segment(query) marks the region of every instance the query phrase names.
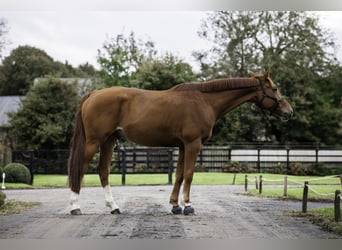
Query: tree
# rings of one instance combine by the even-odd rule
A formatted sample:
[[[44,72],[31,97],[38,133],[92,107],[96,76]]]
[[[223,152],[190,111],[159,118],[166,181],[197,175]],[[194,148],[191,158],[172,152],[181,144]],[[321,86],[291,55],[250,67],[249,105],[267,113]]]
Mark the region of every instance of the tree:
[[[144,60],[134,73],[132,75],[131,85],[141,88],[155,90],[162,90],[170,88],[175,85],[180,83],[189,82],[196,80],[196,75],[192,72],[192,67],[181,59],[176,57],[171,54],[167,54],[160,58],[152,58]]]
[[[45,149],[68,148],[69,143],[73,130],[74,117],[79,99],[77,95],[76,85],[64,82],[59,79],[50,76],[43,79],[31,87],[25,98],[23,98],[21,106],[17,113],[10,113],[11,121],[10,120],[11,132],[18,141],[17,147],[27,149]]]
[[[5,46],[8,42],[6,38],[6,34],[8,33],[7,22],[7,20],[3,18],[0,18],[0,59],[2,59],[3,50]]]
[[[322,124],[328,119],[335,122],[329,125],[329,131],[331,135],[336,134],[339,128],[338,121],[338,113],[329,112],[337,108],[328,99],[328,95],[324,93],[318,85],[322,78],[330,77],[337,62],[331,52],[336,50],[335,45],[328,33],[320,27],[318,17],[304,12],[214,12],[204,21],[200,32],[200,36],[213,42],[213,47],[210,52],[196,52],[195,55],[207,75],[201,77],[206,78],[221,76],[248,76],[249,72],[262,70],[270,68],[272,73],[272,78],[277,84],[283,94],[288,97],[295,110],[295,118],[286,125],[276,121],[269,122],[265,117],[255,118],[256,113],[250,113],[248,104],[234,111],[240,115],[229,115],[227,121],[227,127],[239,120],[247,122],[253,129],[257,118],[259,123],[264,124],[262,129],[257,128],[258,134],[253,139],[262,138],[266,140],[275,140],[282,143],[289,142],[316,142],[331,143],[330,136],[322,136],[322,133],[314,129],[315,125]],[[234,140],[250,139],[251,131],[247,130],[239,137]],[[214,67],[216,70],[207,70]],[[230,132],[235,128],[230,127]]]
[[[125,37],[124,35],[120,34],[115,37],[110,39],[103,44],[103,49],[98,51],[98,61],[101,67],[99,74],[103,80],[106,87],[113,86],[129,86],[131,79],[132,73],[136,71],[140,66],[143,60],[150,58],[157,53],[154,49],[154,45],[152,41],[145,42],[136,38],[132,31],[129,36]]]
[[[104,87],[113,86],[120,86],[137,87],[147,89],[157,90],[168,89],[176,84],[195,80],[197,77],[193,72],[191,66],[180,58],[168,53],[162,56],[158,56],[156,50],[154,50],[154,43],[150,41],[145,42],[135,38],[134,33],[131,33],[128,38],[123,35],[118,35],[115,39],[105,42],[103,48],[104,51],[99,50],[98,61],[100,63],[101,67],[99,74],[104,82]]]
[[[54,60],[44,50],[29,46],[20,46],[11,51],[10,55],[4,58],[3,65],[0,65],[0,95],[25,95],[31,86],[32,86],[35,79],[43,77],[47,75],[53,75],[64,78],[76,77],[87,78],[96,76],[96,72],[93,66],[87,64],[81,65],[77,68],[74,67],[66,61],[65,64]]]
[[[54,60],[43,51],[34,47],[28,46],[19,46],[18,48],[14,49],[8,57],[4,58],[2,67],[0,67],[0,71],[4,77],[0,83],[0,95],[25,95],[28,90],[33,84],[34,78],[42,77],[50,73],[54,72]]]
[[[97,72],[93,65],[92,65],[87,62],[78,66],[78,70],[81,72],[84,77],[93,77],[97,76]]]

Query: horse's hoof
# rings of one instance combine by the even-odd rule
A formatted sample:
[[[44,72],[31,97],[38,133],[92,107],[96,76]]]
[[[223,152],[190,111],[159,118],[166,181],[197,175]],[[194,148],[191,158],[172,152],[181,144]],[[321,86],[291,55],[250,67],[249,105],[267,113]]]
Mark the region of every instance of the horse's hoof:
[[[69,212],[73,215],[82,215],[82,213],[80,209],[78,208],[73,210],[72,210]]]
[[[121,212],[119,208],[113,210],[112,209],[111,214],[121,214]]]
[[[173,206],[172,210],[171,210],[173,214],[178,215],[178,214],[182,214],[182,208],[179,206]]]
[[[185,206],[184,209],[183,214],[184,212],[184,215],[194,214],[194,208],[191,206]]]

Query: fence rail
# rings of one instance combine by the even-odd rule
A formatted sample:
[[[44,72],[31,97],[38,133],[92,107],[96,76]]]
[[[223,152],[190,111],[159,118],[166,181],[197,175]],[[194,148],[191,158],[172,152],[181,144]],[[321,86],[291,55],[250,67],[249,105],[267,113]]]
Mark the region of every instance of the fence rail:
[[[323,163],[333,168],[342,168],[342,148],[332,147],[325,147],[314,145],[271,145],[249,144],[233,144],[226,146],[204,146],[201,151],[197,159],[195,171],[224,172],[234,172],[234,167],[237,163],[241,169],[235,171],[246,171],[253,170],[260,173],[268,171],[275,168],[289,169],[291,163],[302,162],[300,163],[311,164]],[[111,173],[123,174],[152,173],[167,173],[170,175],[176,167],[178,156],[178,150],[174,148],[123,147],[116,149],[115,148],[111,164]],[[13,162],[19,162],[28,166],[32,174],[67,174],[67,168],[68,150],[41,150],[37,151],[27,150],[17,150],[12,153]],[[99,158],[97,153],[90,165],[88,173],[97,173],[96,168]]]

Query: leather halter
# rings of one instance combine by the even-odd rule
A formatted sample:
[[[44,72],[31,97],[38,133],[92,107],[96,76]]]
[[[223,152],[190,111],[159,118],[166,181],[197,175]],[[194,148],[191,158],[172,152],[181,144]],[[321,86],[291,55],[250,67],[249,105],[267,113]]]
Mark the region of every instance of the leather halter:
[[[277,99],[276,97],[270,96],[270,95],[266,93],[264,85],[265,83],[265,79],[263,78],[258,78],[260,84],[260,88],[263,94],[262,98],[257,105],[261,108],[262,108],[262,110],[266,109],[270,112],[269,115],[272,115],[278,108],[280,104],[284,99],[284,98]],[[263,103],[266,98],[267,98],[271,99],[274,103],[270,109],[267,109],[263,104]],[[277,88],[272,88],[272,89],[274,92],[277,91]]]

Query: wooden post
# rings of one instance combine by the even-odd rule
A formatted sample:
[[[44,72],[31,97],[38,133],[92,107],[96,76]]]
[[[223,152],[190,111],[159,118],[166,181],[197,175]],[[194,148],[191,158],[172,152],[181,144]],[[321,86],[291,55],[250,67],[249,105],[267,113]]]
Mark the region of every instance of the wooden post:
[[[308,181],[305,181],[304,185],[303,194],[302,212],[305,213],[307,212],[307,208],[308,194]]]
[[[287,145],[286,152],[286,173],[289,174],[290,172],[290,149]]]
[[[256,190],[260,189],[259,188],[258,185],[258,181],[257,176],[255,176],[255,180]]]
[[[29,170],[31,175],[30,184],[31,185],[33,185],[34,177],[33,164],[34,166],[34,157],[35,151],[31,150],[33,151],[30,151],[30,157]]]
[[[121,169],[122,175],[122,185],[125,185],[126,177],[126,157],[125,150],[119,150],[120,153],[121,151],[122,163]]]
[[[262,192],[262,190],[263,180],[262,175],[260,175],[259,179],[260,177],[259,182],[259,194],[263,193]]]
[[[334,209],[335,218],[335,222],[340,222],[341,220],[341,215],[340,200],[341,200],[340,195],[341,194],[340,190],[336,190],[335,192]]]
[[[245,192],[249,191],[248,190],[248,175],[245,175]]]
[[[173,153],[172,149],[169,149],[168,152],[168,184],[171,185],[172,185],[172,181],[173,167]]]
[[[260,156],[260,150],[261,152],[260,147],[258,147],[257,152],[257,165],[258,173],[262,172],[261,171]]]
[[[319,148],[319,144],[316,145],[315,156],[315,162],[317,166],[318,164],[318,160]]]
[[[232,185],[235,185],[236,177],[236,173],[234,173]]]
[[[342,174],[338,177],[340,177],[340,182],[342,188]]]
[[[284,179],[284,192],[283,196],[286,197],[287,197],[287,191],[288,185],[287,181],[287,177],[285,174]]]

